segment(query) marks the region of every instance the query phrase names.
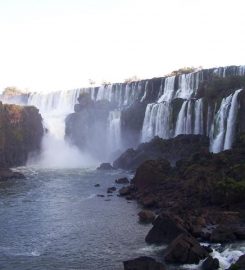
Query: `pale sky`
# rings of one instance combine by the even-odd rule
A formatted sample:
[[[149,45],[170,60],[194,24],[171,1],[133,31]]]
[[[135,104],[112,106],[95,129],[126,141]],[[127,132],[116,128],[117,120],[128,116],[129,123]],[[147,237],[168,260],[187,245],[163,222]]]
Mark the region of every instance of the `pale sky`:
[[[99,85],[102,80],[113,82],[122,81],[127,78],[135,75],[141,78],[148,78],[165,75],[171,71],[186,66],[196,66],[211,67],[227,65],[245,65],[245,0],[120,0],[0,0],[0,90],[7,86],[16,86],[22,88],[28,88],[33,91],[51,91],[77,88],[88,85],[88,80],[93,78]]]

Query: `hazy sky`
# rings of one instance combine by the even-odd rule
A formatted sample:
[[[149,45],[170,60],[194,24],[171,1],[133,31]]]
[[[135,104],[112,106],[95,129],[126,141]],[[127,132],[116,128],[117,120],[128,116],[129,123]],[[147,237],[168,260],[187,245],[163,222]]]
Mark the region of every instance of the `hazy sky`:
[[[139,78],[148,78],[156,76],[161,76],[173,70],[186,66],[200,66],[208,67],[226,65],[236,65],[245,64],[245,0],[122,0],[0,0],[0,89],[13,85],[23,88],[42,91],[68,89],[89,85],[87,80],[92,79],[99,83],[103,80],[112,81],[121,81],[136,74]]]

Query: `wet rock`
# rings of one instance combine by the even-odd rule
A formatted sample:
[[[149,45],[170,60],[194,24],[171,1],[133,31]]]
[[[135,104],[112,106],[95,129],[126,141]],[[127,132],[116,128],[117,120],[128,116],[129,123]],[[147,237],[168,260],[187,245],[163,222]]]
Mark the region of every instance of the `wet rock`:
[[[128,184],[129,182],[128,178],[124,177],[122,178],[117,179],[116,178],[115,183],[120,184]]]
[[[136,198],[134,196],[130,194],[131,195],[127,195],[126,198],[125,196],[126,200],[134,200]]]
[[[100,187],[100,184],[95,184],[94,187]]]
[[[129,186],[125,187],[122,187],[119,191],[120,196],[123,196],[130,195],[131,190]]]
[[[125,261],[123,262],[124,266],[124,270],[165,270],[165,269],[164,265],[156,261],[152,258],[144,256],[131,260]]]
[[[145,239],[146,242],[150,244],[159,244],[167,242],[171,242],[174,239],[180,234],[185,233],[187,232],[183,225],[183,221],[177,216],[172,215],[168,213],[162,213],[154,220],[152,229],[150,230]]]
[[[245,227],[236,226],[238,227],[234,228],[234,233],[238,241],[239,240],[245,240]]]
[[[241,256],[240,256],[238,260],[235,264],[232,264],[228,270],[244,270],[245,268],[245,254]]]
[[[201,259],[203,259],[208,256],[208,252],[198,243],[196,239],[189,235],[185,233],[181,234],[171,242],[165,252],[165,261],[169,263],[190,264],[198,264]]]
[[[234,232],[234,229],[230,226],[221,225],[219,226],[213,230],[210,236],[210,241],[213,242],[218,243],[222,243],[234,241],[236,240],[236,236]]]
[[[208,253],[212,253],[213,252],[213,248],[212,250],[211,245],[206,246],[202,245],[202,246]]]
[[[141,202],[144,207],[153,207],[157,205],[157,201],[155,197],[153,196],[155,195],[150,194],[152,195],[149,195],[145,197],[142,198],[140,202]]]
[[[39,154],[41,147],[41,143],[44,131],[42,124],[42,118],[39,113],[38,109],[32,106],[22,106],[10,104],[2,104],[0,101],[0,168],[7,168],[25,165],[30,155],[33,156]]]
[[[149,210],[143,210],[138,213],[138,214],[140,222],[146,223],[150,223],[154,221],[152,220],[154,220],[156,216],[155,213]]]
[[[208,256],[202,264],[201,269],[204,270],[215,270],[219,268],[219,260],[217,258],[213,258],[210,256]]]
[[[101,163],[99,167],[98,166],[97,170],[113,170],[114,169],[110,163]]]
[[[18,172],[15,172],[10,169],[4,168],[0,168],[0,181],[2,181],[12,179],[24,179],[25,177],[24,175]]]
[[[140,144],[136,150],[132,149],[132,148],[125,151],[118,159],[114,161],[113,165],[115,168],[130,169],[135,169],[141,165],[144,162],[148,160],[165,159],[169,160],[173,164],[177,161],[181,159],[188,158],[192,154],[204,149],[208,150],[209,144],[209,140],[207,137],[199,135],[180,135],[171,139],[165,140],[158,137],[153,138],[150,142]]]
[[[110,187],[107,189],[107,193],[114,193],[112,192],[116,191],[116,187]]]
[[[171,167],[170,163],[166,160],[160,159],[162,160],[149,160],[145,162],[141,165],[139,167],[136,171],[135,177],[133,178],[133,182],[135,186],[139,191],[143,191],[150,190],[158,185],[162,182],[163,182],[166,177],[170,172],[171,171]]]

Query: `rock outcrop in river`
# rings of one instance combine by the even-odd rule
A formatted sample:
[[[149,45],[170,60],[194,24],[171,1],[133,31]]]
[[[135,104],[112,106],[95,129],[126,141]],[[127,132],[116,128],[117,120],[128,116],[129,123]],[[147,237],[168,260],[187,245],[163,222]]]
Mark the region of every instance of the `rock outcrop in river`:
[[[42,119],[39,113],[38,109],[32,106],[27,106],[25,107],[16,105],[4,104],[0,103],[0,167],[5,167],[5,168],[23,165],[26,163],[29,155],[37,153],[40,150],[43,133]]]

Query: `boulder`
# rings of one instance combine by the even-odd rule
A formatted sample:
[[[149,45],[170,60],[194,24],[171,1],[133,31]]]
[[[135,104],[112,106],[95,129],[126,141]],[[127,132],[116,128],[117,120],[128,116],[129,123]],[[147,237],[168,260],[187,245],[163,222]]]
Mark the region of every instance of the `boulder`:
[[[213,258],[210,256],[208,256],[202,264],[201,269],[204,270],[215,270],[219,268],[219,260],[217,258]]]
[[[138,214],[140,222],[146,223],[150,223],[153,222],[156,216],[155,213],[149,210],[143,210],[138,213]]]
[[[123,262],[124,266],[124,270],[165,270],[165,269],[164,265],[156,261],[152,258],[144,256],[138,258],[126,261]]]
[[[124,177],[122,178],[117,179],[116,178],[115,183],[120,184],[129,184],[129,182],[128,178]]]
[[[115,168],[128,169],[135,169],[141,165],[144,162],[148,160],[165,159],[169,160],[173,165],[177,161],[181,159],[188,158],[192,154],[202,150],[208,151],[209,144],[209,140],[207,137],[199,135],[179,135],[177,137],[165,140],[160,138],[157,136],[149,142],[144,143],[140,144],[136,150],[131,148],[127,150],[119,157],[112,163]]]
[[[114,193],[112,192],[116,191],[116,187],[110,187],[107,189],[107,193]]]
[[[162,213],[154,220],[152,229],[149,231],[145,239],[146,242],[150,244],[158,244],[171,242],[174,239],[179,235],[187,232],[183,225],[183,221],[178,217],[167,213]]]
[[[169,162],[166,160],[162,159],[160,160],[149,160],[140,165],[136,172],[134,179],[133,177],[133,182],[139,191],[143,191],[154,188],[159,184],[164,181],[164,180],[171,170],[171,166]]]
[[[148,195],[142,198],[140,202],[141,202],[144,207],[152,207],[156,206],[157,202],[157,201],[155,197],[153,194],[149,194],[151,195]]]
[[[182,234],[181,234],[171,242],[165,252],[165,261],[169,263],[190,264],[198,264],[200,260],[201,260],[208,256],[208,252],[201,246],[197,240],[188,234],[184,233]]]
[[[12,179],[24,179],[25,177],[24,175],[18,172],[15,172],[9,169],[5,168],[0,168],[0,181],[2,181]]]
[[[126,186],[128,187],[122,187],[119,191],[120,196],[123,196],[130,195],[131,191],[130,186]]]
[[[32,106],[22,106],[10,104],[2,104],[0,101],[0,167],[5,168],[20,166],[25,165],[29,156],[33,157],[39,153],[41,148],[41,143],[44,131],[43,128],[41,115],[39,113],[38,109]]]
[[[245,268],[245,254],[241,256],[240,256],[237,262],[231,265],[229,269],[227,270],[244,270]]]
[[[110,163],[101,163],[99,167],[98,166],[97,170],[113,170],[114,169],[111,165]]]
[[[97,197],[105,197],[105,195],[101,194],[97,194]]]
[[[234,228],[232,226],[220,225],[218,227],[213,230],[210,236],[210,241],[213,242],[218,243],[222,243],[234,241],[236,240],[236,236],[234,232]]]

